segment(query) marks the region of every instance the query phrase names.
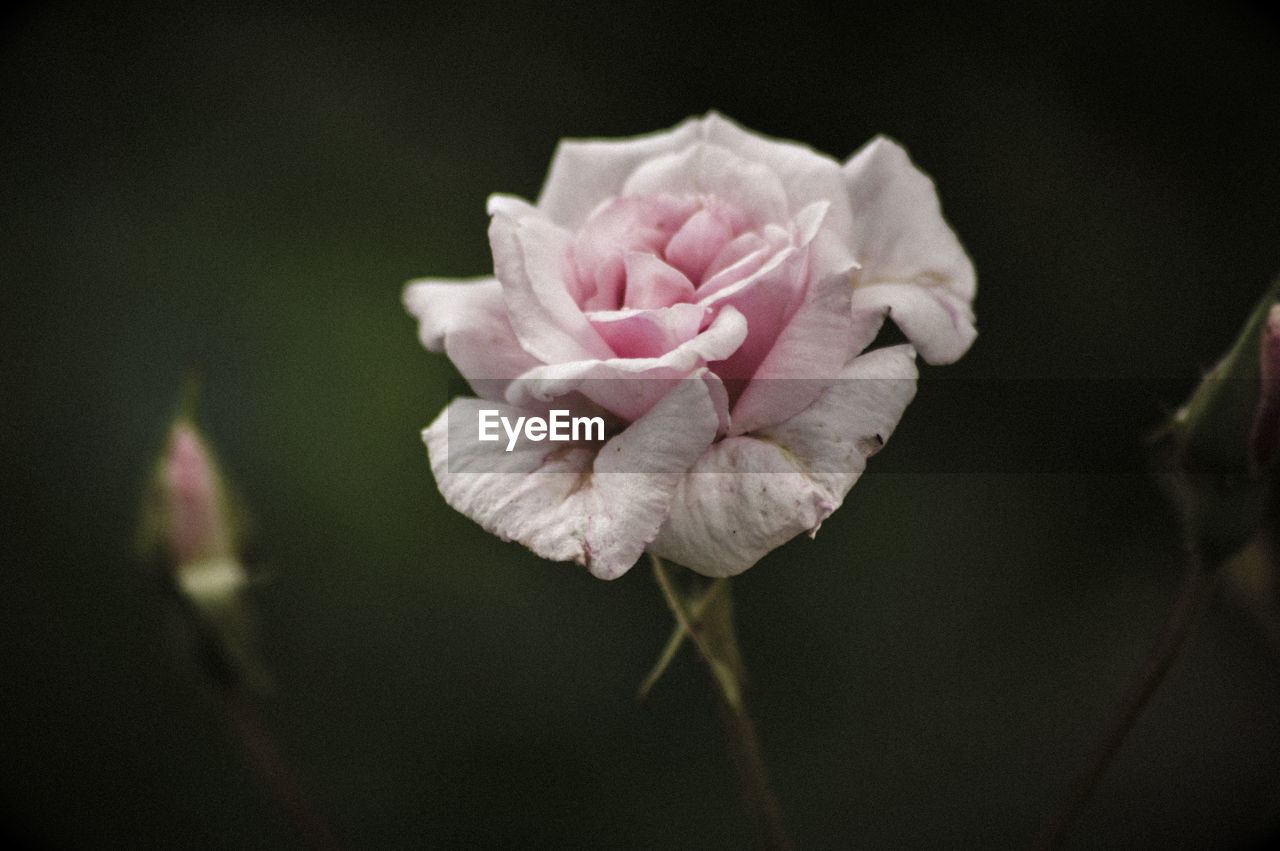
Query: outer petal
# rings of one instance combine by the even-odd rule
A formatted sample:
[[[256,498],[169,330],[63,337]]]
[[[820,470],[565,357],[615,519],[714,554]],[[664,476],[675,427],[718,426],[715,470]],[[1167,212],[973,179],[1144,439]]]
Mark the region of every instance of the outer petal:
[[[544,362],[556,362],[591,357],[608,357],[612,351],[591,326],[569,290],[570,277],[576,275],[569,254],[572,236],[535,213],[516,218],[490,201],[494,212],[489,231],[496,276],[502,284],[512,327],[525,349]]]
[[[480,395],[505,392],[505,384],[495,384],[494,380],[509,380],[542,363],[521,347],[509,322],[501,286],[495,278],[483,278],[471,280],[424,280],[409,282],[403,294],[404,305],[419,321],[419,336],[424,346],[431,351],[444,351]]]
[[[746,159],[765,164],[779,177],[785,187],[793,214],[815,201],[827,201],[831,204],[826,226],[846,244],[852,235],[852,216],[840,164],[830,157],[801,144],[760,135],[749,131],[722,115],[711,111],[702,121],[700,128],[702,137],[712,143],[726,147]]]
[[[709,388],[701,379],[681,382],[643,417],[598,450],[521,440],[511,452],[505,452],[505,443],[478,443],[473,433],[479,407],[495,408],[509,418],[538,412],[470,399],[456,399],[424,433],[434,475],[446,502],[504,540],[517,540],[545,559],[583,563],[599,578],[613,579],[630,569],[666,519],[673,495],[684,474],[715,437],[719,422]]]
[[[557,148],[549,173],[538,200],[537,207],[554,222],[574,230],[581,226],[598,203],[621,193],[624,182],[640,164],[657,156],[681,149],[697,137],[699,120],[691,118],[671,129],[648,135],[619,140],[562,140]]]
[[[692,194],[720,198],[745,213],[753,226],[786,222],[791,211],[785,187],[777,174],[765,165],[745,159],[727,148],[699,141],[682,150],[656,157],[640,165],[624,183],[622,193],[629,195],[655,196],[666,194],[679,196]]]
[[[649,550],[708,576],[732,576],[749,568],[764,555],[804,530],[814,534],[822,521],[834,511],[865,468],[865,461],[886,442],[915,392],[914,354],[910,346],[898,346],[870,352],[857,358],[838,381],[804,411],[784,424],[749,435],[728,438],[712,445],[680,484],[667,521]]]
[[[961,357],[976,336],[971,304],[977,286],[972,263],[943,217],[932,180],[914,166],[903,149],[888,138],[878,137],[853,156],[843,168],[854,217],[853,248],[861,269],[851,275],[855,290],[852,305],[855,317],[864,325],[878,325],[879,318],[889,314],[928,362],[949,363]]]

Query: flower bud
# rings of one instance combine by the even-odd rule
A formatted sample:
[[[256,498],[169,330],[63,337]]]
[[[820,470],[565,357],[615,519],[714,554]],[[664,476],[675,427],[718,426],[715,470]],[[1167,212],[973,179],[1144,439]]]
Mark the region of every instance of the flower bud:
[[[233,554],[233,536],[222,478],[207,445],[192,423],[180,417],[171,428],[169,443],[162,463],[163,488],[167,497],[168,527],[167,543],[174,563],[179,566],[205,559],[215,559]]]
[[[200,648],[200,656],[216,679],[225,681],[228,676],[260,689],[269,688],[269,680],[252,649],[252,620],[241,594],[250,581],[237,553],[238,536],[228,489],[207,442],[187,416],[180,414],[170,428],[168,440],[153,474],[148,501],[144,512],[140,542],[144,555],[160,566],[166,582],[179,593],[188,622]]]
[[[1259,304],[1230,350],[1201,382],[1183,408],[1178,411],[1157,437],[1167,459],[1167,481],[1184,517],[1189,536],[1201,553],[1214,566],[1231,557],[1263,527],[1271,485],[1267,475],[1280,443],[1280,281],[1276,282]]]
[[[1250,449],[1252,462],[1260,470],[1270,467],[1280,446],[1280,301],[1270,307],[1261,333],[1259,366],[1260,392],[1252,426]]]

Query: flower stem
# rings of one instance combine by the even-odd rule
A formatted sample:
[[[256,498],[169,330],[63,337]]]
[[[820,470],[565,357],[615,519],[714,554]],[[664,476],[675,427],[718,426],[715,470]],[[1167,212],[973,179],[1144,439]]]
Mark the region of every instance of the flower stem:
[[[1060,847],[1110,763],[1186,646],[1187,641],[1207,611],[1216,590],[1220,571],[1208,571],[1193,553],[1182,589],[1167,618],[1160,637],[1123,702],[1116,708],[1089,758],[1081,769],[1052,821],[1048,822],[1033,847],[1042,851]]]
[[[235,653],[226,633],[222,631],[186,597],[173,588],[170,592],[193,635],[197,659],[221,700],[226,716],[250,765],[281,812],[290,822],[306,846],[317,851],[335,851],[339,847],[327,825],[309,798],[266,724],[255,702],[254,687],[269,681],[263,672],[242,663],[248,656]]]
[[[721,718],[738,776],[745,804],[751,814],[764,847],[768,849],[792,849],[794,845],[783,827],[780,807],[770,785],[755,727],[744,702],[742,685],[744,673],[732,617],[732,603],[727,579],[712,580],[698,596],[679,589],[660,558],[651,555],[655,576],[667,602],[680,627],[667,644],[672,655],[685,634],[693,641],[716,683]],[[659,674],[665,665],[661,659],[656,670]]]
[[[678,619],[657,661],[638,689],[637,698],[642,704],[647,702],[653,688],[669,666],[684,641],[690,635],[682,621]],[[693,603],[690,607],[691,620],[699,620],[714,595],[718,585],[712,587],[711,591]]]
[[[242,688],[233,687],[220,689],[229,719],[254,769],[307,846],[318,851],[337,851],[339,846],[324,821],[317,812],[276,744],[249,695]]]

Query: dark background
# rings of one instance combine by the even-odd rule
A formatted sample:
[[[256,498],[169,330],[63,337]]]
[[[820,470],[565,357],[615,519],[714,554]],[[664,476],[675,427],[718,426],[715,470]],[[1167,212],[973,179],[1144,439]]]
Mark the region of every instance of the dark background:
[[[704,6],[613,1],[585,8],[480,1],[462,4],[43,3],[8,12],[0,38],[0,435],[0,811],[10,832],[58,847],[281,847],[297,840],[262,793],[199,670],[172,647],[161,602],[132,556],[140,495],[188,367],[204,371],[201,417],[253,519],[262,653],[279,686],[260,708],[342,843],[349,848],[500,845],[738,847],[749,841],[704,672],[686,651],[643,709],[632,699],[671,622],[644,566],[609,584],[498,541],[442,503],[417,434],[445,403],[452,367],[421,349],[398,299],[406,279],[490,272],[484,200],[494,190],[535,197],[558,138],[650,132],[715,107],[757,131],[801,140],[842,159],[878,132],[895,136],[937,180],[945,210],[979,269],[979,341],[959,365],[927,370],[899,432],[819,535],[783,546],[735,582],[741,638],[755,684],[750,696],[789,825],[804,847],[1026,847],[1151,645],[1180,578],[1178,531],[1157,489],[1137,469],[1141,440],[1227,346],[1280,264],[1280,44],[1274,24],[1250,6],[1215,3],[954,5],[950,10],[893,3]],[[1073,838],[1082,847],[1228,847],[1254,840],[1280,804],[1280,668],[1249,615],[1225,595],[1109,774]]]

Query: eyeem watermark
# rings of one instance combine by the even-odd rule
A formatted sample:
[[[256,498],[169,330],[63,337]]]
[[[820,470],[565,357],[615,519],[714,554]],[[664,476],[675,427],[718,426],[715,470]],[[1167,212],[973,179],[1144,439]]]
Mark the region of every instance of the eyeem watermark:
[[[866,434],[855,431],[857,418],[829,418],[822,422],[825,436],[848,444],[852,451],[802,458],[779,454],[776,467],[736,466],[732,475],[779,472],[810,474],[923,474],[1146,475],[1178,460],[1142,452],[1142,437],[1160,425],[1189,390],[1186,377],[1037,377],[973,378],[950,377],[928,381],[907,409],[895,433]],[[594,459],[611,439],[624,438],[632,422],[611,413],[608,403],[633,398],[661,398],[653,390],[673,387],[674,381],[630,379],[593,379],[576,387],[577,395],[527,402],[525,407],[503,402],[512,379],[456,380],[449,388],[457,406],[450,409],[448,427],[449,473],[526,475],[542,468],[555,475],[578,467],[594,470]],[[752,387],[783,399],[832,392],[873,405],[880,396],[906,396],[915,379],[860,378],[856,379],[754,379]],[[610,453],[607,474],[669,472],[666,456],[650,443],[644,451],[632,451],[623,439],[622,453]],[[745,440],[770,439],[770,431],[739,433],[732,429],[714,439],[730,453]],[[864,459],[877,434],[889,447],[868,464]],[[1259,391],[1254,384],[1229,390],[1245,400]],[[738,397],[730,383],[730,416]],[[728,474],[719,466],[712,475]],[[945,429],[932,424],[953,423]]]
[[[540,416],[517,417],[513,426],[509,418],[499,415],[498,409],[480,409],[478,413],[478,440],[484,442],[500,441],[499,424],[508,437],[506,451],[512,452],[522,431],[528,440],[538,442],[546,439],[557,442],[604,440],[605,426],[603,417],[571,417],[568,409],[551,409],[547,419]]]

